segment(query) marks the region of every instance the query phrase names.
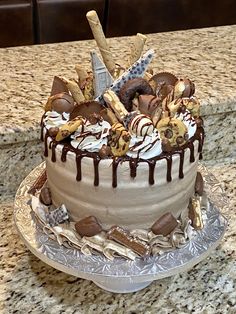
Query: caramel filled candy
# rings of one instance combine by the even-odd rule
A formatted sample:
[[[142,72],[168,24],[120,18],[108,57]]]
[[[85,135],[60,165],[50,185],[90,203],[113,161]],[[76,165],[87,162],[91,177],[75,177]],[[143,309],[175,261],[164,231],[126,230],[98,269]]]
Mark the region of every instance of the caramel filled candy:
[[[108,146],[104,144],[103,144],[98,153],[101,158],[105,158],[112,155],[111,148]]]
[[[204,195],[203,194],[204,187],[204,183],[203,178],[200,172],[197,172],[197,174],[195,184],[195,192],[200,196]]]
[[[52,201],[50,189],[47,187],[43,187],[41,190],[39,198],[40,202],[43,203],[43,204],[48,206],[52,204]]]
[[[151,230],[154,234],[159,235],[167,236],[168,235],[178,226],[178,223],[175,217],[170,213],[167,213],[162,216],[152,225]]]
[[[73,97],[66,93],[60,93],[51,97],[51,102],[52,110],[53,110],[59,113],[64,113],[62,112],[71,113],[74,108],[74,102]]]
[[[57,133],[58,135],[59,129],[58,127],[51,127],[50,129],[49,127],[48,133],[52,138],[56,137]]]
[[[29,194],[35,195],[36,192],[42,188],[45,183],[47,179],[47,175],[46,170],[43,170],[42,172],[37,178],[33,184],[28,191]]]
[[[101,226],[98,222],[95,216],[89,216],[85,218],[77,222],[76,221],[75,228],[79,235],[83,237],[84,236],[90,237],[98,234],[102,231],[102,227]]]

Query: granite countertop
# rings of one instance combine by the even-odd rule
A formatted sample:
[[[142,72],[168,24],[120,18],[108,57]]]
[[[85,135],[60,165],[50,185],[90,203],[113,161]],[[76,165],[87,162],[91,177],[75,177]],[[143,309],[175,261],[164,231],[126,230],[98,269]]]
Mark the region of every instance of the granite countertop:
[[[19,238],[13,224],[12,214],[13,210],[13,202],[9,200],[1,204],[0,215],[0,228],[1,232],[0,243],[0,313],[31,313],[35,314],[42,313],[58,314],[63,313],[67,314],[78,313],[134,313],[158,313],[162,314],[181,313],[231,314],[236,313],[236,184],[236,164],[214,166],[210,169],[222,184],[226,191],[230,204],[229,209],[230,225],[220,246],[206,259],[201,262],[188,272],[154,282],[148,287],[138,292],[131,294],[115,294],[103,291],[91,282],[68,275],[54,269],[40,261],[27,249]]]
[[[50,88],[54,75],[61,75],[69,78],[77,76],[74,69],[75,64],[80,64],[90,69],[89,52],[97,47],[94,40],[85,41],[43,45],[0,49],[0,100],[1,104],[0,127],[0,144],[20,142],[38,138],[39,123],[42,112],[42,107],[50,93]],[[146,48],[156,48],[156,57],[153,63],[153,71],[169,71],[181,76],[187,76],[195,81],[197,88],[197,94],[202,102],[202,115],[226,112],[236,111],[236,91],[235,87],[236,79],[236,26],[221,27],[153,34],[148,35]],[[123,64],[129,53],[131,37],[107,39],[115,59],[118,63]]]

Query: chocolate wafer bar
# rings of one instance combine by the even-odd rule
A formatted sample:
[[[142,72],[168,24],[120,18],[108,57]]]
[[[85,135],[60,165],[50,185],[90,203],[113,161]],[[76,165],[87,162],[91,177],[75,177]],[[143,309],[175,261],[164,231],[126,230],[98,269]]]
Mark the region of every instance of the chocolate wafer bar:
[[[113,240],[129,248],[136,253],[141,256],[144,257],[148,256],[150,253],[150,246],[147,244],[132,236],[129,232],[118,226],[113,226],[107,233],[107,235],[108,239]]]
[[[47,176],[46,169],[42,171],[42,172],[35,181],[28,191],[29,194],[35,195],[36,192],[42,188],[45,183],[47,179]]]

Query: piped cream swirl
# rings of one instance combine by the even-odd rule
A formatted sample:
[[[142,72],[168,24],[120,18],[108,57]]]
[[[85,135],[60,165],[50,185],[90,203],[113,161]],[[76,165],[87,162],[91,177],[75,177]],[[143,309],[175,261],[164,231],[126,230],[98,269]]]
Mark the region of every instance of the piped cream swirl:
[[[48,129],[52,127],[59,127],[65,124],[66,124],[69,119],[69,114],[67,113],[63,113],[61,114],[55,111],[47,111],[45,114],[44,122],[46,129]]]

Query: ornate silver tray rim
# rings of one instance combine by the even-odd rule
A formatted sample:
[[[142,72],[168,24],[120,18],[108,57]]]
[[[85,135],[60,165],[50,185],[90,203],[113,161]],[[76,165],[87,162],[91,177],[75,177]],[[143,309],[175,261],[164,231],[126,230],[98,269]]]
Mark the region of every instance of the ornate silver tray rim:
[[[226,217],[228,208],[228,199],[223,193],[221,186],[215,177],[204,166],[200,165],[199,168],[204,178],[205,184],[205,191],[208,196],[205,226],[201,231],[197,231],[195,237],[192,239],[181,248],[155,256],[150,257],[144,260],[139,258],[132,261],[121,258],[115,258],[112,262],[101,255],[96,255],[86,256],[78,250],[68,248],[61,246],[55,241],[51,239],[44,233],[39,225],[34,220],[29,203],[31,197],[27,192],[32,184],[45,167],[45,163],[42,163],[33,170],[21,183],[15,197],[14,216],[15,224],[24,242],[31,251],[42,260],[53,267],[70,274],[79,277],[92,280],[103,277],[116,277],[116,279],[125,279],[129,281],[142,282],[153,280],[173,275],[180,272],[191,268],[207,256],[220,242],[225,232],[227,225],[227,221]]]

